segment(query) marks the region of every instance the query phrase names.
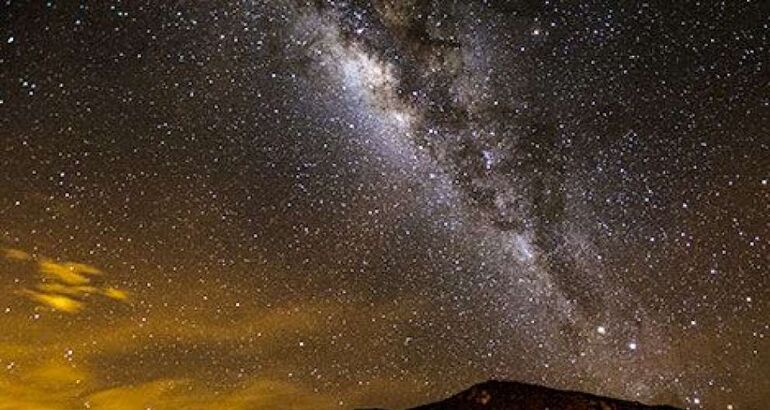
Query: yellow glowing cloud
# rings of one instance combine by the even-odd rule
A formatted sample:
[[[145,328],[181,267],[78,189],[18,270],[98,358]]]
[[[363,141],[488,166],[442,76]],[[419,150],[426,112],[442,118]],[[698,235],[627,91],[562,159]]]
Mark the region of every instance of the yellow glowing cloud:
[[[100,275],[103,273],[100,269],[90,265],[81,263],[71,262],[67,262],[63,264],[71,269],[71,270],[90,275]]]
[[[158,380],[137,386],[122,386],[113,388],[92,394],[88,399],[88,403],[92,408],[106,410],[123,410],[153,408],[173,408],[168,404],[179,405],[183,404],[179,397],[187,390],[190,395],[189,390],[190,389],[179,389],[187,384],[183,381],[169,380]],[[168,407],[158,407],[165,402]]]
[[[79,301],[68,296],[56,294],[50,294],[29,290],[25,290],[21,292],[31,299],[56,310],[68,313],[77,313],[82,310],[84,306],[83,302]]]
[[[39,264],[39,269],[41,273],[45,274],[54,279],[62,282],[68,285],[83,285],[91,281],[83,274],[73,266],[67,263],[59,263],[51,261],[41,261]]]
[[[28,261],[32,259],[31,255],[24,251],[17,249],[9,248],[4,249],[5,257],[12,260],[24,261]]]
[[[37,286],[37,289],[42,292],[60,294],[74,296],[76,297],[99,292],[99,288],[92,286],[69,286],[58,283],[44,283]]]
[[[88,377],[86,373],[71,365],[59,362],[51,361],[41,364],[15,376],[6,375],[0,378],[0,410],[44,410],[83,408],[82,400],[76,397],[83,395],[83,386]]]
[[[327,331],[328,319],[346,317],[351,320],[344,325],[358,327],[369,320],[369,313],[381,318],[392,313],[390,306],[348,306],[326,301],[312,302],[295,301],[270,308],[242,307],[243,312],[231,321],[223,321],[204,309],[182,312],[184,321],[198,326],[178,326],[179,306],[160,304],[152,318],[139,327],[131,317],[93,317],[86,321],[62,321],[51,315],[32,322],[22,308],[0,317],[12,329],[25,329],[0,338],[0,364],[12,367],[0,372],[0,410],[55,409],[74,409],[115,410],[152,408],[156,410],[171,409],[205,410],[250,409],[341,409],[374,402],[387,403],[404,385],[388,380],[362,387],[357,385],[330,395],[307,379],[286,380],[286,373],[302,370],[302,357],[296,357],[297,363],[265,364],[258,373],[247,373],[238,381],[225,386],[212,382],[211,374],[200,370],[210,362],[189,355],[190,366],[159,374],[137,373],[130,353],[172,347],[181,352],[185,345],[210,346],[215,354],[221,346],[233,346],[246,338],[251,340],[249,350],[270,352],[286,343],[280,335],[317,335]],[[368,354],[383,358],[386,346],[368,346]],[[398,311],[411,312],[420,300],[397,305]],[[93,297],[110,288],[98,288]]]
[[[301,410],[339,409],[338,399],[314,391],[310,388],[262,377],[251,380],[245,387],[216,392],[200,380],[189,378],[161,378],[138,384],[124,385],[100,389],[93,375],[76,366],[58,361],[47,361],[38,366],[14,376],[0,374],[0,410],[20,410],[41,409],[52,410],[82,408],[101,410],[129,410],[151,408],[158,410],[184,409],[193,410],[234,410],[283,408]]]
[[[245,389],[217,393],[206,388],[197,381],[189,379],[162,379],[135,386],[122,386],[98,392],[89,396],[87,400],[91,408],[103,410],[128,410],[150,408],[161,410],[169,410],[182,408],[193,410],[235,410],[258,409],[275,409],[314,410],[340,408],[338,401],[332,398],[298,386],[265,378],[253,380]]]
[[[116,300],[121,300],[121,301],[125,300],[129,297],[128,296],[127,292],[117,289],[113,287],[106,287],[102,292],[103,295],[109,298]]]
[[[37,260],[38,272],[44,276],[40,284],[36,286],[34,290],[26,289],[19,293],[43,305],[59,311],[70,313],[79,313],[85,306],[83,299],[91,294],[99,294],[113,300],[122,301],[128,300],[128,293],[111,286],[102,288],[92,285],[90,276],[104,274],[101,270],[91,265],[77,262],[58,262],[45,258],[35,258],[23,250],[8,248],[3,248],[4,255],[8,260],[24,261]]]

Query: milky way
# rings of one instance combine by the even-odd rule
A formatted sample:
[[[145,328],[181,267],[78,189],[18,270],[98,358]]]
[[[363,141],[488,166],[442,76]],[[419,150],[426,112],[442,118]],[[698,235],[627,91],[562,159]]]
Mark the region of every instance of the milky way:
[[[770,400],[768,351],[770,191],[770,106],[767,69],[768,19],[760,2],[639,4],[466,1],[320,1],[229,1],[214,5],[139,2],[90,5],[49,3],[30,6],[9,2],[0,6],[0,233],[1,325],[10,331],[0,342],[0,401],[22,408],[172,408],[182,402],[191,408],[349,408],[359,406],[403,407],[433,400],[487,378],[506,378],[648,402],[695,408],[752,409]]]

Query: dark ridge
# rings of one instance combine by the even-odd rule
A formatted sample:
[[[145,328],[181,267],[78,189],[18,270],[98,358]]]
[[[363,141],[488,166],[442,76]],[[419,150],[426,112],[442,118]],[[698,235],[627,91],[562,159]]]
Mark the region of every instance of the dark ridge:
[[[630,401],[609,398],[581,392],[560,390],[537,385],[511,381],[490,380],[473,386],[453,396],[441,401],[416,407],[411,410],[451,410],[455,409],[474,410],[595,410],[679,410],[670,406],[652,406]]]

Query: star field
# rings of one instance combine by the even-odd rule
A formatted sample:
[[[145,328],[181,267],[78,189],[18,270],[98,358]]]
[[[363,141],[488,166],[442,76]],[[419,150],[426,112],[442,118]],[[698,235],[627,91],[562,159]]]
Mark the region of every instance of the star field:
[[[374,1],[106,2],[48,2],[33,4],[4,0],[0,7],[0,321],[0,400],[14,408],[283,408],[406,407],[438,399],[484,379],[502,378],[686,408],[758,409],[770,400],[770,272],[770,88],[768,80],[768,11],[762,2],[574,3],[515,1]]]

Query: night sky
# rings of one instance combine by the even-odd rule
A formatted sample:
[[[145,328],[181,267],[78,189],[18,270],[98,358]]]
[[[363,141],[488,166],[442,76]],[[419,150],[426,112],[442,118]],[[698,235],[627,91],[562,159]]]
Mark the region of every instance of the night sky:
[[[770,402],[770,9],[765,1],[631,2],[315,0],[32,2],[4,0],[0,7],[0,353],[0,409],[201,409],[242,408],[344,409],[360,406],[404,407],[438,399],[488,378],[505,378],[647,402],[708,409],[761,409]]]

